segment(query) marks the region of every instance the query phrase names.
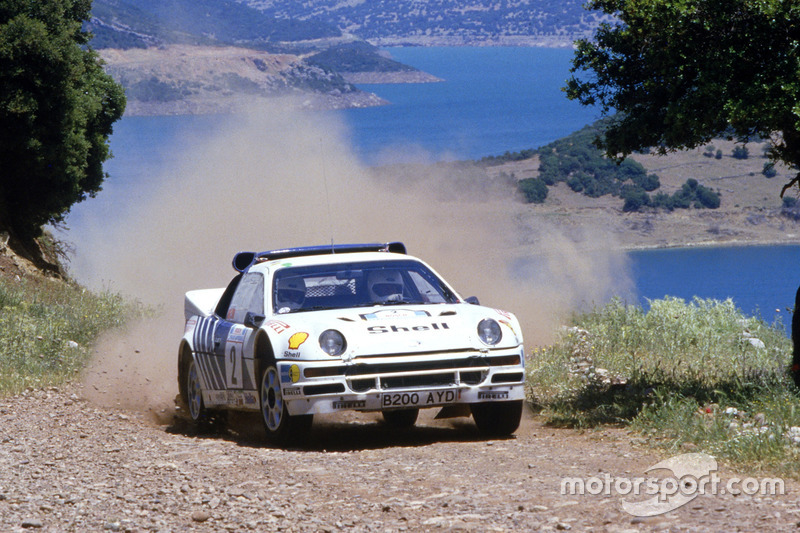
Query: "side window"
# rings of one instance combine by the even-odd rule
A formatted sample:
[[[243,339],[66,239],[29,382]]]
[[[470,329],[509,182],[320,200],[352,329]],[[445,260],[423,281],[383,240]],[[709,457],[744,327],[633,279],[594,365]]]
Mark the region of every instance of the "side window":
[[[216,315],[224,319],[227,318],[232,297],[242,277],[241,273],[234,277],[225,290],[216,307],[215,310]]]
[[[228,320],[239,323],[243,323],[247,312],[264,315],[264,276],[260,273],[247,273],[242,278],[233,296],[228,313]]]

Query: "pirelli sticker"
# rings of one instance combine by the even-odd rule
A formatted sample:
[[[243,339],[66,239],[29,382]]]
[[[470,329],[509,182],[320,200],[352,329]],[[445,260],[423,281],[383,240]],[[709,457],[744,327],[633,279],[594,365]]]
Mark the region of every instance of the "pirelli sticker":
[[[508,391],[482,391],[478,393],[478,400],[504,400],[508,399],[508,395],[509,395]]]
[[[366,400],[353,400],[351,401],[334,401],[331,406],[335,409],[358,409],[366,407]]]

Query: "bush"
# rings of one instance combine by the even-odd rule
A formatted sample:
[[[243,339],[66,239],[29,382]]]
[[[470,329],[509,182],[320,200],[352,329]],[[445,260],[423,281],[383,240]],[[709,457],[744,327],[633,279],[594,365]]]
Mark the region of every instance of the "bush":
[[[548,193],[548,188],[545,182],[538,178],[527,178],[519,181],[518,184],[518,188],[523,194],[527,203],[543,203],[547,197]]]
[[[732,155],[735,159],[748,159],[749,155],[749,151],[746,146],[738,146],[738,145],[733,148]]]
[[[26,280],[15,282],[0,280],[0,395],[19,392],[30,386],[41,387],[58,384],[73,378],[89,358],[93,344],[102,332],[124,325],[131,318],[147,316],[151,311],[134,302],[125,301],[120,295],[104,292],[95,294],[75,285],[46,280],[33,283]]]
[[[782,324],[767,325],[760,319],[743,315],[730,300],[723,301],[695,299],[688,303],[676,298],[649,301],[649,311],[615,300],[603,307],[572,317],[572,327],[562,330],[554,344],[535,351],[527,366],[530,399],[541,411],[549,424],[586,427],[609,423],[629,425],[655,445],[666,447],[674,453],[685,443],[691,443],[695,449],[733,461],[762,463],[778,469],[796,473],[796,445],[784,434],[787,428],[800,425],[800,398],[786,372],[790,360],[791,345]]]
[[[631,188],[625,191],[622,195],[624,200],[623,211],[626,212],[633,212],[638,211],[643,207],[649,205],[650,199],[646,192],[640,189]]]
[[[772,178],[778,175],[773,162],[765,162],[761,173],[767,178]]]
[[[694,207],[702,207],[712,209],[719,208],[721,202],[720,195],[710,189],[699,185],[695,192],[696,202]]]

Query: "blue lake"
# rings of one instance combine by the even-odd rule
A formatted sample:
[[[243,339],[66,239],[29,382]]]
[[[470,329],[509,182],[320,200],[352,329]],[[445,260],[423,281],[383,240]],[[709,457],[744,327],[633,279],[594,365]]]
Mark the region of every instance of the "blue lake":
[[[417,146],[433,159],[469,159],[538,147],[579,129],[597,118],[596,111],[568,101],[560,89],[568,75],[572,51],[534,48],[411,48],[390,50],[395,58],[446,80],[440,83],[361,86],[392,102],[389,106],[338,111],[348,124],[354,151],[367,163],[378,162],[381,151],[401,146]],[[800,282],[800,245],[716,248],[694,248],[629,252],[633,280],[641,303],[669,295],[689,300],[694,296],[718,299],[730,298],[747,313],[762,316],[768,323],[780,317],[786,326],[792,317],[785,309],[793,307],[795,290]],[[138,192],[147,188],[176,152],[212,131],[220,116],[180,116],[176,117],[125,117],[115,128],[111,143],[115,158],[105,166],[111,176],[98,198],[78,205],[67,220],[72,232],[81,232],[86,212],[111,212],[124,209],[127,202],[134,201]]]
[[[372,164],[380,150],[397,145],[416,145],[442,159],[470,159],[539,147],[575,131],[599,118],[597,111],[567,99],[561,89],[568,78],[572,51],[564,49],[493,47],[475,48],[391,48],[392,58],[444,79],[441,83],[376,85],[359,86],[391,102],[389,106],[346,110],[342,112],[352,127],[354,146],[365,161]]]

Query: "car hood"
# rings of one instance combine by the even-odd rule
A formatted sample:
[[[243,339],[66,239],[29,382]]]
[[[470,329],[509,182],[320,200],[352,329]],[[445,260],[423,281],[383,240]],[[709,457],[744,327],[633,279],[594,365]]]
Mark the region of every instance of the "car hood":
[[[279,315],[262,326],[270,335],[277,356],[302,359],[330,359],[319,347],[318,339],[320,334],[327,329],[335,329],[343,334],[348,346],[342,358],[346,360],[362,357],[462,350],[482,350],[490,348],[479,339],[477,332],[478,323],[483,319],[492,318],[500,324],[503,333],[501,341],[494,348],[509,348],[519,346],[522,342],[522,335],[517,319],[510,313],[481,306],[462,303],[456,304],[377,306],[364,308],[310,311]]]

